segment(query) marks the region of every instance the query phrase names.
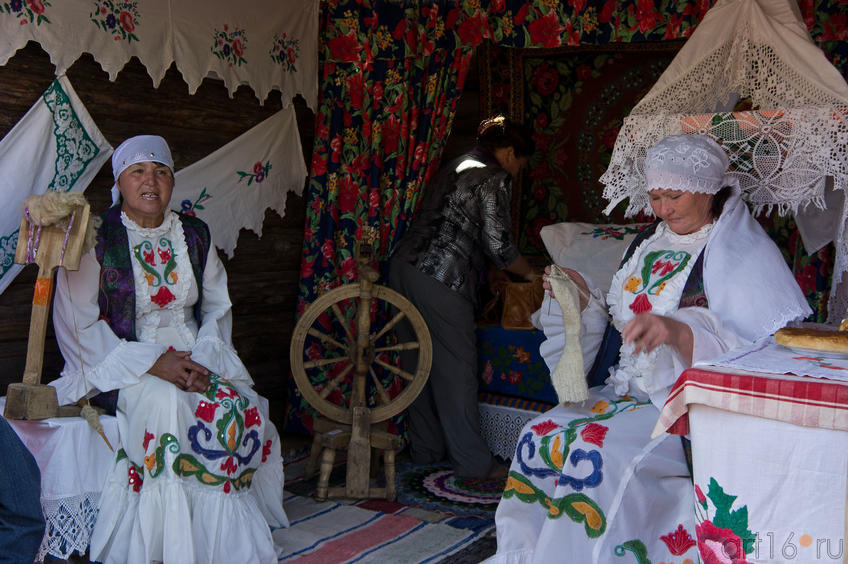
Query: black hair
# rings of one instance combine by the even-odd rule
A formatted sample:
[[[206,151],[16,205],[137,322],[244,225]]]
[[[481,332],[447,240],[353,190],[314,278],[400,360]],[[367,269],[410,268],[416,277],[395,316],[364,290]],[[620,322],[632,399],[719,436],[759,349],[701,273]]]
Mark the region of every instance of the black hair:
[[[711,213],[714,218],[718,218],[723,210],[724,205],[732,193],[732,186],[724,186],[714,195],[711,206]]]
[[[535,151],[535,145],[530,130],[524,125],[500,115],[483,120],[478,127],[477,138],[478,144],[491,151],[498,148],[512,147],[517,157],[530,157]]]

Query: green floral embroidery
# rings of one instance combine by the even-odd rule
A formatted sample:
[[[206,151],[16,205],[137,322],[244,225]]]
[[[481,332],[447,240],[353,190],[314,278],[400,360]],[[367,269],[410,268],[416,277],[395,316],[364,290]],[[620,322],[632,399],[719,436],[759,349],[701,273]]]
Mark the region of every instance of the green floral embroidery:
[[[139,40],[134,32],[139,23],[139,13],[137,7],[138,1],[113,2],[112,0],[97,0],[95,4],[94,10],[90,15],[90,19],[98,28],[114,37],[115,41],[126,40],[130,43]]]
[[[31,23],[38,25],[45,23],[51,23],[49,19],[44,15],[47,7],[51,7],[51,3],[46,0],[11,0],[11,1],[0,4],[0,13],[13,14],[17,17],[20,25],[25,25]]]
[[[14,258],[17,245],[19,231],[17,228],[6,237],[0,237],[0,278],[11,268],[14,263]]]
[[[295,64],[298,58],[300,49],[299,40],[295,38],[288,38],[286,33],[274,34],[274,42],[269,52],[271,60],[281,65],[284,71],[289,72],[297,72]]]
[[[272,167],[272,166],[269,160],[263,165],[260,160],[254,164],[252,172],[238,171],[236,172],[239,177],[238,183],[247,178],[247,185],[251,185],[254,181],[260,183],[267,178]]]
[[[511,471],[502,497],[506,499],[514,497],[525,503],[538,503],[547,509],[549,518],[555,519],[559,518],[564,514],[577,524],[583,523],[588,538],[596,538],[604,533],[606,526],[606,519],[602,510],[591,498],[581,493],[572,493],[559,498],[551,498],[531,483],[529,479],[514,471]]]
[[[635,539],[623,543],[614,548],[614,552],[616,556],[624,556],[627,550],[628,551],[632,552],[637,559],[637,564],[651,564],[651,562],[647,556],[647,550],[645,546],[641,541]]]
[[[658,295],[664,286],[663,284],[669,280],[686,267],[691,257],[690,253],[683,251],[677,251],[660,250],[649,253],[645,256],[643,266],[641,271],[642,283],[642,288],[632,293],[637,294],[643,292],[652,295]],[[652,275],[659,275],[656,279],[652,280]]]
[[[713,541],[712,546],[720,546],[724,554],[729,555],[741,551],[748,555],[754,551],[757,534],[748,529],[748,510],[746,504],[734,510],[731,509],[738,496],[727,494],[715,479],[711,477],[709,482],[707,496],[703,494],[700,486],[696,485],[695,490],[697,502],[695,506],[697,522],[696,531],[698,539],[699,549],[704,557],[704,549],[709,550],[710,543],[704,541]],[[712,520],[709,515],[709,505],[713,506]]]
[[[164,458],[164,452],[166,449],[173,453],[180,453],[180,445],[178,439],[173,435],[169,433],[164,433],[160,439],[160,445],[154,450],[154,463],[152,468],[149,468],[148,473],[151,477],[155,477],[159,476],[165,467]]]
[[[78,117],[68,97],[58,80],[54,81],[42,97],[45,103],[53,114],[54,130],[57,152],[54,177],[48,185],[48,189],[64,192],[70,191],[91,162],[97,157],[101,150],[88,134]]]
[[[640,224],[640,225],[633,227],[625,225],[620,228],[604,227],[597,227],[590,231],[579,233],[582,235],[590,235],[594,238],[599,238],[603,240],[610,239],[623,240],[626,235],[637,234],[643,230],[648,224]]]
[[[215,28],[213,38],[213,44],[210,50],[214,55],[231,66],[235,65],[240,66],[247,63],[244,54],[247,44],[247,39],[245,31],[239,28],[235,28],[231,32],[228,25],[224,23],[223,32]]]
[[[181,454],[176,457],[172,467],[175,474],[179,476],[188,477],[195,477],[200,484],[211,486],[219,486],[223,484],[224,490],[228,494],[232,486],[237,490],[245,488],[249,488],[252,482],[252,478],[256,470],[252,468],[247,469],[234,479],[214,474],[208,471],[205,466],[198,461],[194,456],[187,454]]]

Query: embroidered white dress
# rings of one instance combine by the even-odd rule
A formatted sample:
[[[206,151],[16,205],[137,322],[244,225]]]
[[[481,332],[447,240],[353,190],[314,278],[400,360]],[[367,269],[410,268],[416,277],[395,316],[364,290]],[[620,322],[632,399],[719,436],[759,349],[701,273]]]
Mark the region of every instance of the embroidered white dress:
[[[696,562],[693,489],[679,436],[649,439],[669,386],[686,365],[674,348],[662,345],[649,354],[633,355],[633,346],[623,346],[619,365],[612,371],[606,386],[590,389],[590,398],[581,405],[559,406],[529,422],[522,430],[504,493],[496,514],[498,552],[488,562],[510,563],[549,562],[609,563],[631,554],[621,561],[633,561]],[[604,321],[585,317],[602,315],[608,309],[619,331],[638,313],[646,311],[679,319],[691,326],[696,337],[695,359],[713,355],[741,341],[708,310],[700,307],[677,309],[687,278],[712,229],[711,223],[692,235],[678,236],[661,223],[655,234],[644,241],[614,277],[605,304],[592,304],[583,311],[583,323],[592,326]],[[596,292],[591,300],[604,302]],[[704,331],[713,337],[698,338]]]
[[[54,316],[57,338],[67,363],[60,379],[51,383],[57,388],[60,404],[72,402],[94,390],[120,389],[117,415],[120,437],[115,463],[102,493],[90,551],[92,562],[123,563],[276,562],[277,554],[269,528],[289,525],[282,507],[283,468],[278,435],[268,416],[268,402],[252,390],[252,380],[231,345],[231,306],[227,292],[226,274],[213,245],[209,250],[203,276],[200,324],[194,319],[193,306],[199,297],[179,216],[167,211],[162,226],[152,229],[141,228],[122,214],[128,237],[136,294],[136,343],[119,339],[99,316],[97,297],[100,268],[93,250],[82,258],[80,271],[58,276]],[[190,393],[146,372],[168,348],[192,351],[192,359],[214,372],[208,393]]]

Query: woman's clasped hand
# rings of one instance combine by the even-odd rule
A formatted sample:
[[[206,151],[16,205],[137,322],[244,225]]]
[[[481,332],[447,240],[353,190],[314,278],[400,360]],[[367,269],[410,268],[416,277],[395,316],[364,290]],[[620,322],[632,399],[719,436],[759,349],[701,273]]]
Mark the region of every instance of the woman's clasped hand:
[[[179,351],[170,349],[159,357],[149,371],[149,373],[173,384],[184,391],[204,393],[208,390],[210,382],[210,371],[200,364],[191,360],[191,351]]]

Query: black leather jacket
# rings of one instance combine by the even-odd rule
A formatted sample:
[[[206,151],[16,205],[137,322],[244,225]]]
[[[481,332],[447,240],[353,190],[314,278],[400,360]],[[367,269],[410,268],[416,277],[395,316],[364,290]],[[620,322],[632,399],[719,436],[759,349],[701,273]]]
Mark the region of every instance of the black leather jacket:
[[[520,254],[514,242],[510,228],[510,212],[512,181],[510,174],[498,166],[497,162],[488,151],[479,148],[456,159],[442,169],[427,188],[420,206],[410,228],[393,252],[392,259],[407,262],[475,303],[476,287],[485,271],[487,256],[499,270],[512,263]]]

